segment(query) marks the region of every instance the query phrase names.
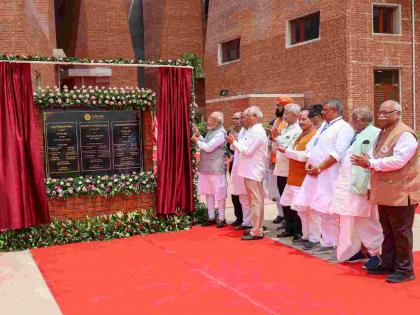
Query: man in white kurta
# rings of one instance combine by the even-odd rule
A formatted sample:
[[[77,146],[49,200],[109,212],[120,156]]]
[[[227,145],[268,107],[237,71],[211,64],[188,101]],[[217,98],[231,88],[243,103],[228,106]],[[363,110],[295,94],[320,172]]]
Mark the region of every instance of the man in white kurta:
[[[231,191],[232,195],[237,195],[241,204],[242,208],[242,217],[243,219],[241,225],[235,227],[236,230],[240,230],[247,229],[251,228],[251,215],[250,200],[246,190],[244,179],[242,176],[239,176],[239,170],[241,162],[241,154],[238,150],[234,148],[234,152],[233,163],[231,174]],[[244,141],[246,138],[249,131],[244,126],[240,131],[237,137],[237,141]]]
[[[245,111],[245,123],[249,127],[249,131],[243,140],[239,141],[231,134],[227,139],[228,142],[233,144],[234,148],[240,153],[240,161],[238,173],[244,179],[246,190],[251,202],[252,224],[252,228],[249,234],[246,233],[241,240],[257,240],[263,238],[264,202],[265,192],[263,186],[263,182],[265,174],[268,155],[268,139],[266,132],[261,123],[263,116],[262,112],[258,106],[252,106]]]
[[[225,205],[227,194],[226,166],[225,161],[227,151],[226,142],[226,132],[223,126],[223,114],[220,112],[213,112],[207,120],[208,132],[204,138],[198,133],[198,129],[194,128],[194,135],[191,141],[195,141],[200,150],[200,161],[198,167],[199,174],[198,191],[200,195],[205,195],[208,209],[208,222],[204,225],[213,225],[217,223],[218,228],[226,226],[225,213]],[[215,213],[215,204],[217,201],[219,213],[218,222],[216,222]]]
[[[359,261],[365,258],[364,254],[360,251],[362,242],[367,249],[371,257],[364,268],[376,268],[380,263],[380,253],[383,240],[383,235],[378,213],[377,206],[369,203],[368,198],[368,189],[370,178],[370,171],[366,170],[360,166],[352,165],[351,158],[352,154],[358,154],[370,152],[378,135],[380,130],[372,125],[373,117],[368,109],[358,108],[353,111],[351,123],[356,132],[349,147],[343,160],[337,181],[331,205],[332,212],[340,215],[340,225],[339,238],[337,250],[337,259],[341,261],[349,260],[351,262]]]
[[[308,150],[308,160],[307,164],[308,176],[306,176],[301,188],[294,201],[294,205],[298,207],[306,207],[313,211],[313,215],[317,214],[321,216],[321,244],[315,248],[309,241],[304,247],[308,249],[313,248],[313,252],[320,253],[333,250],[337,246],[338,242],[339,224],[337,215],[332,212],[330,207],[332,198],[332,195],[338,175],[342,160],[349,146],[354,134],[352,127],[342,118],[343,106],[339,100],[332,99],[323,102],[323,115],[324,121],[314,138]]]
[[[286,186],[289,170],[289,159],[281,153],[277,151],[277,147],[281,147],[286,148],[292,145],[292,144],[300,135],[302,131],[299,125],[298,119],[301,109],[301,107],[297,104],[289,104],[285,106],[284,113],[284,118],[287,124],[287,125],[279,134],[273,131],[273,135],[276,145],[272,146],[276,153],[276,160],[274,174],[277,178],[277,185],[280,197],[280,199]],[[279,234],[278,237],[284,237],[293,236],[290,232],[295,223],[294,216],[291,211],[290,207],[284,205],[283,210],[285,222],[285,231]]]

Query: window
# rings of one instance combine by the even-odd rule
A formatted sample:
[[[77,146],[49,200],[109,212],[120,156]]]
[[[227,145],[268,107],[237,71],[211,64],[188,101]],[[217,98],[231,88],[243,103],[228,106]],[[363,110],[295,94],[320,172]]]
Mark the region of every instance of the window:
[[[373,33],[392,34],[400,34],[399,24],[400,26],[400,13],[399,6],[393,6],[373,5]]]
[[[221,48],[221,54],[219,59],[219,63],[225,63],[240,59],[240,38],[237,38],[223,43],[222,42],[220,46]]]
[[[320,11],[312,14],[296,19],[289,21],[290,39],[288,44],[292,45],[319,38],[320,28]]]

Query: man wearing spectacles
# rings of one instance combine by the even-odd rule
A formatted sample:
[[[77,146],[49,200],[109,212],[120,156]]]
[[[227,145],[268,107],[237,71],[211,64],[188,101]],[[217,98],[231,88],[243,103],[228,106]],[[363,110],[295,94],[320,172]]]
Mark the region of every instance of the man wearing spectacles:
[[[413,268],[413,256],[412,252],[413,240],[412,228],[414,219],[415,210],[420,200],[420,168],[418,140],[414,131],[401,121],[401,104],[390,100],[382,104],[378,113],[378,125],[382,130],[373,149],[373,159],[365,154],[352,156],[352,163],[372,170],[370,202],[378,205],[379,215],[384,235],[384,241],[382,245],[382,263],[376,268],[368,270],[369,274],[388,274],[386,282],[397,283],[415,279]]]

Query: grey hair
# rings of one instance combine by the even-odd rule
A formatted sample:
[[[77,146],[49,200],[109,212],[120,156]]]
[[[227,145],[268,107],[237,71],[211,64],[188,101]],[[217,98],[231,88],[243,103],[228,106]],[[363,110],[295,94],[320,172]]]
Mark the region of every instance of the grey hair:
[[[258,106],[252,106],[250,107],[249,107],[245,110],[246,114],[250,115],[254,115],[258,117],[260,119],[264,118],[263,117],[263,114],[261,110]]]
[[[352,115],[356,116],[359,119],[363,121],[368,123],[372,123],[373,121],[373,115],[371,111],[366,107],[360,107],[353,110]]]
[[[243,114],[243,112],[235,112],[232,117],[236,116],[240,116],[240,118]]]
[[[391,104],[393,106],[394,110],[401,112],[402,112],[402,108],[400,104],[397,102],[393,100],[388,100],[383,103],[384,104]]]
[[[336,109],[339,114],[339,115],[343,115],[344,109],[344,107],[342,103],[339,99],[328,99],[324,101],[323,100],[322,105],[328,105],[328,107],[332,107]]]
[[[224,121],[224,117],[223,113],[219,111],[214,111],[216,112],[212,112],[210,116],[219,122],[220,125],[223,125]]]
[[[284,108],[285,111],[287,111],[291,112],[297,116],[301,111],[301,106],[297,104],[291,103],[289,104],[287,104]]]

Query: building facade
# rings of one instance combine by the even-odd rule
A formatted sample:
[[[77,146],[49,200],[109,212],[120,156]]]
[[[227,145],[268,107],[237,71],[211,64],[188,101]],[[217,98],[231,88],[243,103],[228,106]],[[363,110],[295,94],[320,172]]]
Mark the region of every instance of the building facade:
[[[299,103],[306,105],[317,103],[326,98],[340,98],[346,107],[346,116],[354,107],[367,106],[376,112],[380,103],[386,99],[395,99],[401,103],[404,111],[403,118],[406,123],[420,130],[419,106],[415,106],[420,84],[419,69],[420,21],[416,16],[420,11],[420,2],[409,0],[345,0],[341,1],[327,0],[268,0],[230,1],[214,0],[209,2],[205,58],[206,92],[206,111],[222,110],[228,115],[248,104],[260,104],[267,113],[274,112],[274,99],[279,94],[286,94],[296,97]]]

